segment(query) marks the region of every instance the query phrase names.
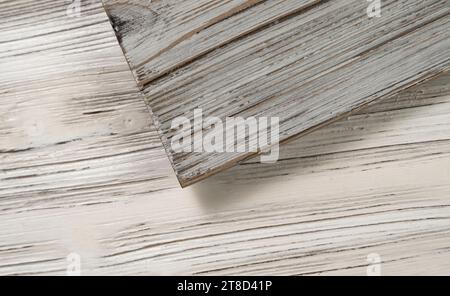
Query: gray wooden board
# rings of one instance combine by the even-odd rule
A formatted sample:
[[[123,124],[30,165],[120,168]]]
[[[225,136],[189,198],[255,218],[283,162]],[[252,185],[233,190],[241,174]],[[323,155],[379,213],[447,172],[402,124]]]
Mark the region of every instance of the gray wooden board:
[[[370,263],[367,258],[370,253],[381,256],[381,275],[450,275],[450,73],[369,107],[282,147],[280,161],[274,164],[261,164],[252,159],[218,175],[184,189],[180,188],[157,133],[148,117],[147,109],[99,1],[82,1],[81,17],[68,17],[65,10],[70,1],[52,0],[16,0],[0,2],[0,275],[65,275],[68,265],[67,257],[71,252],[81,255],[81,275],[365,275]]]
[[[256,154],[250,151],[237,153],[205,152],[175,152],[171,147],[172,138],[181,132],[171,127],[173,119],[182,116],[193,120],[193,110],[201,108],[204,117],[215,116],[224,121],[228,117],[278,117],[280,121],[280,140],[285,141],[293,137],[301,136],[373,101],[393,95],[410,86],[434,76],[447,69],[450,63],[450,6],[448,0],[411,1],[407,0],[383,0],[381,17],[369,18],[367,14],[368,1],[358,0],[315,1],[311,0],[221,1],[204,0],[134,1],[104,0],[105,6],[129,64],[151,110],[162,140],[181,185],[187,186]],[[203,125],[203,136],[214,131]],[[252,135],[248,135],[247,144]]]

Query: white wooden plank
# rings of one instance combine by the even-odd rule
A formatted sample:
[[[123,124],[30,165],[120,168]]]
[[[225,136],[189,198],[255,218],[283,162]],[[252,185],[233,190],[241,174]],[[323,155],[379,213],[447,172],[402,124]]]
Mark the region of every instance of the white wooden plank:
[[[285,141],[306,134],[371,102],[395,94],[408,87],[436,75],[450,67],[450,8],[447,1],[438,0],[416,1],[384,1],[382,18],[369,18],[367,14],[367,2],[358,0],[312,1],[287,0],[283,1],[199,1],[172,1],[165,6],[160,2],[133,1],[125,3],[112,0],[105,4],[128,61],[155,119],[165,147],[181,185],[187,186],[257,154],[251,151],[231,153],[198,151],[183,152],[175,151],[171,145],[173,138],[181,132],[172,126],[174,119],[183,116],[192,120],[194,109],[201,109],[204,117],[213,116],[225,121],[227,117],[278,117],[280,121],[280,140]],[[203,136],[215,132],[204,125]]]
[[[255,159],[183,190],[179,187],[154,128],[146,115],[146,109],[100,5],[93,5],[78,19],[67,18],[61,1],[44,1],[18,0],[0,3],[0,12],[8,11],[9,28],[1,27],[0,36],[23,41],[1,42],[0,106],[0,274],[65,275],[68,264],[66,256],[73,251],[81,255],[82,275],[138,274],[279,275],[343,274],[366,275],[368,253],[378,253],[382,259],[382,275],[410,274],[450,274],[450,215],[450,73],[363,110],[346,120],[342,120],[282,147],[281,160],[275,164],[260,164]],[[53,30],[46,44],[37,32]],[[89,19],[97,24],[76,27]],[[84,42],[69,45],[71,37]]]

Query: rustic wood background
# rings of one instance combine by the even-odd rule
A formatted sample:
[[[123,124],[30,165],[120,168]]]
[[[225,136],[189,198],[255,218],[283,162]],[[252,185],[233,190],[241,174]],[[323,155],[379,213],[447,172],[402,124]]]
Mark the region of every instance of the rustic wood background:
[[[192,120],[194,109],[202,109],[204,117],[213,116],[225,121],[227,117],[279,117],[279,137],[282,142],[302,136],[371,102],[398,93],[407,87],[439,74],[443,70],[450,68],[450,3],[442,0],[383,0],[381,17],[369,18],[367,14],[368,1],[358,0],[231,0],[227,1],[205,0],[170,0],[160,1],[134,0],[104,0],[105,6],[129,64],[151,110],[162,140],[181,185],[186,186],[233,166],[239,161],[257,155],[254,151],[237,153],[207,152],[174,152],[170,141],[181,132],[172,128],[173,119],[183,116]],[[196,126],[193,130],[214,135],[214,129]],[[236,140],[230,137],[226,142],[226,147],[236,147]],[[248,145],[252,136],[257,137],[257,132],[252,132],[245,141]]]
[[[67,257],[72,251],[81,255],[82,275],[118,274],[177,275],[212,275],[247,274],[296,275],[339,274],[366,275],[369,253],[380,254],[382,261],[382,275],[443,274],[450,275],[450,75],[446,74],[393,98],[380,103],[283,147],[281,160],[273,165],[248,162],[186,189],[180,188],[149,118],[145,105],[100,3],[84,0],[80,17],[66,17],[67,0],[14,0],[0,3],[0,275],[48,274],[65,275],[68,264]]]

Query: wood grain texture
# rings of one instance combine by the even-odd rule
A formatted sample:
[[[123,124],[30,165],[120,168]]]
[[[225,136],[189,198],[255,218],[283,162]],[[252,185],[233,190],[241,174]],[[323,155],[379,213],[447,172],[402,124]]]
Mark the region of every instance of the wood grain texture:
[[[172,129],[172,119],[182,116],[192,119],[194,109],[201,108],[204,116],[218,117],[224,122],[227,117],[278,117],[280,121],[280,140],[285,141],[305,134],[375,100],[393,95],[410,86],[434,76],[448,68],[450,64],[450,6],[446,0],[409,1],[405,0],[383,1],[382,18],[367,17],[367,2],[359,0],[315,1],[311,0],[221,1],[133,1],[105,0],[105,5],[131,68],[150,108],[161,134],[162,140],[181,185],[187,186],[256,154],[252,152],[230,153],[187,152],[177,153],[171,147],[172,138],[180,131]],[[215,131],[203,126],[204,136]],[[247,145],[252,134],[246,139]]]
[[[17,0],[0,2],[0,57],[0,229],[0,275],[65,275],[68,264],[65,256],[74,251],[82,256],[82,275],[224,275],[228,274],[277,275],[366,275],[368,253],[378,253],[382,259],[382,275],[450,274],[450,73],[360,111],[352,116],[283,146],[280,161],[275,164],[261,164],[253,159],[186,189],[180,188],[157,134],[148,118],[145,106],[100,3],[84,2],[81,18],[70,18],[65,15],[66,3],[59,0]]]
[[[160,163],[166,161],[161,145],[157,144],[158,136],[151,123],[141,96],[136,87],[117,42],[105,16],[100,2],[82,7],[83,18],[71,18],[66,16],[67,3],[59,1],[47,1],[55,10],[41,10],[31,1],[22,1],[22,6],[18,3],[11,6],[9,13],[1,18],[9,26],[1,30],[0,34],[2,42],[0,49],[1,69],[6,69],[0,74],[2,101],[0,111],[2,125],[0,129],[1,142],[0,147],[2,182],[1,191],[3,210],[18,208],[25,210],[26,205],[33,209],[34,200],[57,200],[67,205],[99,202],[98,193],[104,194],[110,201],[117,199],[117,195],[124,191],[124,183],[132,185],[125,190],[139,195],[139,185],[151,181],[145,190],[149,192],[174,186],[164,178],[168,173]],[[56,173],[66,180],[55,188],[53,181]],[[94,174],[105,174],[112,183],[93,178]],[[143,169],[139,174],[132,174],[139,166]],[[40,196],[39,192],[46,192],[45,197]]]

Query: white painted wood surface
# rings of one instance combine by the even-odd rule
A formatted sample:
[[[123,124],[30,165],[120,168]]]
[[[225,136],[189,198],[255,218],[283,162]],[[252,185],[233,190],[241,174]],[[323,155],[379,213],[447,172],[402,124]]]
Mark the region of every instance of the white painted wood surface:
[[[204,117],[213,116],[225,122],[228,117],[275,117],[279,119],[279,138],[281,142],[302,136],[371,102],[397,94],[406,88],[437,75],[450,67],[450,4],[448,0],[383,0],[382,17],[369,18],[367,14],[368,1],[356,0],[311,1],[307,0],[236,0],[224,1],[206,0],[134,1],[104,0],[105,5],[131,68],[151,110],[170,159],[181,185],[187,186],[233,166],[244,159],[257,155],[256,151],[248,149],[233,153],[214,152],[198,149],[183,151],[173,151],[172,140],[180,136],[181,130],[173,126],[174,118],[185,117],[193,121],[195,109],[201,109]],[[182,146],[189,147],[201,130],[204,136],[217,134],[217,130],[205,124],[186,130],[190,137]],[[233,151],[239,137],[227,137],[235,128],[227,125],[224,146]],[[256,127],[243,142],[248,146],[252,138],[259,137]]]
[[[68,18],[65,13],[68,2],[52,0],[39,1],[15,0],[0,3],[0,275],[46,274],[65,275],[68,263],[65,257],[72,252],[81,254],[83,275],[116,274],[196,274],[257,274],[290,275],[343,274],[366,275],[367,255],[375,252],[382,257],[382,274],[450,274],[450,74],[445,75],[384,102],[372,106],[351,117],[282,147],[282,161],[272,165],[258,163],[255,159],[186,189],[180,189],[153,127],[149,121],[145,107],[100,3],[84,4],[80,18]]]

